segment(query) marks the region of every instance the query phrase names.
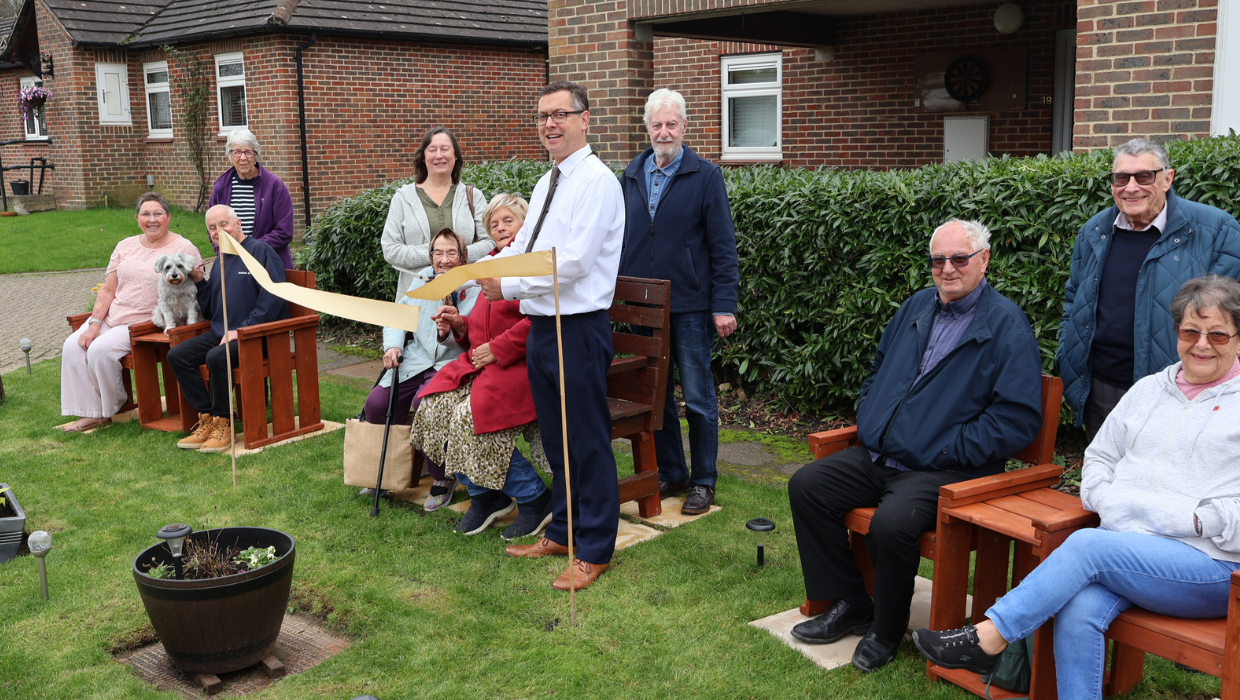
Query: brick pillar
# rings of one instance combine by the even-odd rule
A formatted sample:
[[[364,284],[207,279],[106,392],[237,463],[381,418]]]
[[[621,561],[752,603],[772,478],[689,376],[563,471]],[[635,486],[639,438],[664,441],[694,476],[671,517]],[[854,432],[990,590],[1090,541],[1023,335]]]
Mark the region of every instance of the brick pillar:
[[[647,146],[647,137],[642,126],[642,110],[647,96],[653,89],[653,42],[637,41],[633,23],[627,19],[627,0],[598,3],[581,0],[551,0],[548,4],[550,80],[574,80],[589,90],[591,113],[589,141],[602,160],[609,162],[626,162]]]
[[[1077,64],[1073,150],[1113,147],[1137,136],[1161,142],[1209,137],[1211,112],[1216,21],[1218,0],[1078,0]]]

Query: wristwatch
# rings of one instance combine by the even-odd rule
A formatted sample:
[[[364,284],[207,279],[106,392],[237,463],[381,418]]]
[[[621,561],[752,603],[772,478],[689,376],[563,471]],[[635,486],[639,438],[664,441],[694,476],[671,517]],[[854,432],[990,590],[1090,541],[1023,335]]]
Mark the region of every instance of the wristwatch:
[[[96,318],[92,316],[92,317],[88,318],[87,322],[88,326],[90,324],[102,324],[102,320]]]

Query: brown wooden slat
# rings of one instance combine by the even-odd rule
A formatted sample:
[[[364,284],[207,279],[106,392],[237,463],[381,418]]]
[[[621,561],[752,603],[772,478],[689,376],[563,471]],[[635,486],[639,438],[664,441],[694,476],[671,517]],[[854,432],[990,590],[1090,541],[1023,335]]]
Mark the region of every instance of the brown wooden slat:
[[[1010,512],[1016,515],[1030,519],[1052,517],[1059,513],[1062,509],[1047,505],[1033,499],[1024,498],[1025,493],[1013,494],[989,499],[985,502],[990,505]]]
[[[1052,488],[1043,488],[1020,493],[1022,497],[1048,505],[1060,510],[1076,508],[1081,506],[1080,499],[1076,496],[1058,491]]]
[[[659,329],[664,328],[664,310],[660,307],[646,307],[629,304],[613,304],[609,311],[609,317],[612,322],[619,323],[625,323],[636,326]]]
[[[849,426],[847,427],[811,434],[806,438],[811,447],[816,447],[822,445],[841,442],[850,442],[857,439],[858,432],[856,426]]]
[[[234,381],[240,387],[240,402],[244,432],[244,445],[249,449],[254,449],[260,441],[268,437],[266,412],[266,395],[263,372],[263,344],[261,336],[238,341],[238,367],[233,369]]]
[[[642,473],[619,479],[620,500],[622,503],[653,494],[657,494],[659,490],[658,472],[647,471]]]
[[[1028,518],[1021,517],[984,503],[974,503],[959,507],[943,508],[943,514],[977,524],[981,524],[989,529],[1033,545],[1039,544],[1036,532]]]
[[[1063,469],[1054,464],[1036,466],[946,485],[940,488],[940,496],[949,500],[954,506],[958,506],[1033,489],[1053,486],[1059,482]]]
[[[640,355],[655,358],[661,357],[661,343],[658,337],[646,337],[613,332],[613,347],[615,353],[630,355]]]
[[[317,342],[315,328],[307,328],[294,332],[296,351],[294,357],[297,374],[298,400],[298,414],[301,428],[317,430],[322,428],[320,399],[318,377]]]
[[[638,355],[629,355],[631,356],[617,357],[613,358],[612,364],[609,366],[608,375],[614,375],[619,373],[647,367],[650,363],[650,358]]]
[[[622,276],[618,277],[613,299],[618,301],[635,302],[657,305],[662,305],[667,302],[670,294],[670,282],[650,280]]]
[[[613,421],[619,418],[622,418],[639,415],[651,411],[649,405],[618,399],[613,399],[609,397],[608,400],[609,411]]]
[[[609,373],[609,383],[613,381],[626,383],[641,387],[645,387],[653,397],[661,383],[657,367],[647,367],[622,373]],[[663,384],[663,391],[666,392],[666,384]]]
[[[986,684],[981,681],[979,675],[970,671],[946,669],[927,662],[928,666],[927,674],[932,677],[938,677],[953,683],[983,698],[986,698]],[[1019,693],[1011,691],[992,685],[990,689],[990,697],[996,700],[1005,700],[1027,697],[1027,693]]]
[[[652,411],[653,395],[653,388],[634,384],[613,379],[609,379],[607,383],[607,394],[609,399],[615,399],[642,405],[644,411]]]
[[[650,419],[651,417],[649,413],[642,413],[642,414],[620,417],[613,416],[612,421],[612,439],[630,438],[636,434],[646,430],[651,430],[650,425]]]
[[[268,360],[266,373],[269,378],[272,434],[276,436],[294,431],[296,427],[294,419],[293,360],[290,345],[290,336],[286,331],[267,336],[266,341]]]
[[[1162,615],[1134,606],[1118,616],[1112,623],[1107,636],[1167,658],[1160,650],[1170,646],[1166,643],[1147,642],[1143,644],[1134,636],[1133,630],[1145,630],[1180,643],[1197,647],[1219,656],[1220,663],[1225,648],[1226,618],[1202,619],[1179,618]]]

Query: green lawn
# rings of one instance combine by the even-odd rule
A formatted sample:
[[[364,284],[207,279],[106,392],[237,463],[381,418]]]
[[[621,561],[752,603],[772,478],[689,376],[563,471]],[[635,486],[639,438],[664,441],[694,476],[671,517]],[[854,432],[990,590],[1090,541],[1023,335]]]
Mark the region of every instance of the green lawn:
[[[36,560],[26,556],[0,566],[0,699],[179,698],[152,690],[110,656],[117,641],[138,636],[147,623],[130,571],[132,559],[165,523],[186,522],[198,529],[226,525],[261,525],[285,530],[298,540],[294,593],[355,641],[351,648],[307,672],[281,680],[258,696],[266,699],[348,698],[368,692],[384,700],[423,698],[917,698],[970,698],[954,686],[927,682],[921,657],[907,642],[894,664],[865,677],[849,666],[826,673],[748,621],[796,606],[804,596],[786,495],[783,489],[724,476],[718,491],[723,511],[617,554],[613,568],[577,598],[579,627],[568,626],[568,597],[549,588],[564,559],[519,560],[506,557],[497,530],[466,539],[451,532],[456,514],[385,505],[381,518],[369,519],[369,505],[341,483],[342,431],[239,459],[239,487],[232,488],[226,455],[199,455],[174,449],[175,436],[124,423],[89,435],[67,435],[52,429],[60,420],[57,401],[59,362],[42,362],[31,377],[20,371],[4,376],[8,403],[0,404],[0,481],[12,483],[34,529],[48,529],[56,539],[48,560],[51,601],[39,599]],[[1208,698],[1219,692],[1217,681],[1176,671],[1165,661],[1150,662],[1151,676],[1132,697]],[[358,411],[370,382],[327,377],[322,380],[323,418],[340,421]],[[757,569],[745,521],[760,515],[777,521],[764,569]],[[631,470],[631,461],[622,455],[620,470]]]
[[[0,274],[24,272],[42,272],[105,267],[117,242],[140,232],[132,208],[42,212],[20,217],[0,217]],[[204,258],[214,254],[207,235],[203,215],[173,206],[170,230],[188,238],[198,247]]]

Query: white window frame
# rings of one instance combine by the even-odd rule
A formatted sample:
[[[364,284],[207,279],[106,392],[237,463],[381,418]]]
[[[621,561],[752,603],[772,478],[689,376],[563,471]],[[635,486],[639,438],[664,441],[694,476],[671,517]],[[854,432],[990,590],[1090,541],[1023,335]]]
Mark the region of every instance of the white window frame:
[[[225,126],[223,122],[222,95],[222,88],[239,86],[245,89],[246,85],[243,51],[234,53],[220,54],[215,55],[215,71],[217,90],[217,115],[221,135],[227,134],[242,128],[248,128],[248,94],[246,104],[245,124]],[[220,77],[219,73],[221,64],[240,63],[242,67],[242,76],[236,76]]]
[[[725,56],[720,57],[721,101],[721,114],[722,122],[721,139],[722,161],[782,161],[782,52],[774,53]],[[776,126],[776,145],[772,147],[733,147],[728,144],[730,133],[730,111],[728,107],[728,99],[736,97],[771,96],[776,96],[777,121]],[[776,82],[738,85],[728,85],[729,71],[736,70],[770,68],[776,68]]]
[[[168,72],[168,61],[163,61],[144,63],[142,67],[145,89],[145,107],[147,115],[148,138],[170,138],[174,135],[172,127],[164,128],[155,128],[153,121],[153,115],[150,98],[151,94],[166,93],[169,97],[169,114],[171,118],[170,72],[168,80],[163,83],[151,83],[149,77],[151,72],[161,71]]]
[[[1240,87],[1235,82],[1240,79],[1240,48],[1233,43],[1240,38],[1240,13],[1232,2],[1218,4],[1217,16],[1210,132],[1212,136],[1225,136],[1233,129],[1240,134]]]
[[[45,114],[43,119],[36,117],[35,124],[37,129],[33,133],[29,130],[27,121],[24,117],[22,120],[26,140],[36,141],[37,140],[49,140],[47,132]],[[42,85],[42,80],[37,77],[31,76],[20,78],[20,88]]]
[[[128,65],[121,63],[96,63],[95,67],[99,124],[104,125],[115,125],[132,126],[129,86]],[[118,96],[121,110],[119,115],[108,115],[107,106],[105,100],[106,76],[110,73],[119,74]]]

